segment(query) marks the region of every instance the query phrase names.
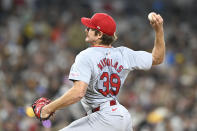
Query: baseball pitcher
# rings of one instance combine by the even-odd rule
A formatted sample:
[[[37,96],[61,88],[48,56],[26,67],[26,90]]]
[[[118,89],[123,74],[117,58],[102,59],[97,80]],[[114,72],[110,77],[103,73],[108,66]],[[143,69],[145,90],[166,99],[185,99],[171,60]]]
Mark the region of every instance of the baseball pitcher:
[[[136,69],[145,70],[150,69],[152,65],[157,65],[163,62],[165,55],[165,47],[163,27],[163,19],[159,14],[153,13],[151,17],[150,23],[153,28],[155,32],[155,38],[154,47],[151,54],[145,51],[135,51],[126,47],[119,47],[115,48],[111,45],[116,39],[116,23],[112,17],[105,13],[96,13],[90,18],[81,18],[81,23],[87,27],[85,31],[86,35],[85,41],[88,43],[91,43],[91,47],[84,50],[77,55],[74,63],[70,71],[69,77],[74,83],[73,87],[67,92],[59,98],[53,101],[47,101],[47,103],[44,102],[43,97],[41,100],[41,105],[39,101],[32,106],[37,117],[42,120],[47,119],[57,110],[64,107],[68,106],[81,100],[81,102],[87,114],[86,116],[80,119],[73,122],[69,125],[60,131],[132,131],[132,124],[131,117],[127,109],[118,102],[117,97],[120,89],[123,85],[126,78],[129,72]]]

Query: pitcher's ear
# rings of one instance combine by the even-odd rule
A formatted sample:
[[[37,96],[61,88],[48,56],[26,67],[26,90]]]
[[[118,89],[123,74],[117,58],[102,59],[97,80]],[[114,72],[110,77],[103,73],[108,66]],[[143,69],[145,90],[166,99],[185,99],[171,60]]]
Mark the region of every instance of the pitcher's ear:
[[[99,31],[98,35],[100,40],[101,37],[102,39],[103,33],[103,32]]]

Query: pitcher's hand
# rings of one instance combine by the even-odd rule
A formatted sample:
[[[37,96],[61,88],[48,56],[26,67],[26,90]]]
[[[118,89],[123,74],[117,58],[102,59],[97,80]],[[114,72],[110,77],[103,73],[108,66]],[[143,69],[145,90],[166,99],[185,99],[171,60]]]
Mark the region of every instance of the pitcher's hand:
[[[163,31],[163,18],[159,15],[161,14],[152,13],[152,20],[151,18],[150,23],[152,27],[156,32],[159,31]]]

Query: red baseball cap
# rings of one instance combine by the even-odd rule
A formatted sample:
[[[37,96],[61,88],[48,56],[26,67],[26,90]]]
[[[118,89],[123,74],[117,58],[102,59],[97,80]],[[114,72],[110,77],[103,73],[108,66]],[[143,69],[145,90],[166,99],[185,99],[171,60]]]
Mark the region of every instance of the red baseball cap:
[[[108,36],[113,36],[116,31],[116,24],[113,18],[107,14],[105,13],[96,13],[90,18],[82,17],[81,20],[82,24],[86,26],[87,27],[98,30],[104,33],[105,34],[110,35]]]

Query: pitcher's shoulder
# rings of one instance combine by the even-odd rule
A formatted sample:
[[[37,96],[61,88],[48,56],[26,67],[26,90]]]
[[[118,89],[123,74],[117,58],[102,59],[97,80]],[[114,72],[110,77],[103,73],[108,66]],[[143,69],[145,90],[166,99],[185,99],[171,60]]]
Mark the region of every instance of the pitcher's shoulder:
[[[76,56],[79,57],[87,57],[87,58],[93,54],[95,52],[91,49],[93,48],[88,48],[83,50]]]
[[[129,48],[124,46],[119,46],[121,47],[116,47],[116,49],[120,51],[125,53],[126,52],[130,51],[131,52],[135,51]]]

